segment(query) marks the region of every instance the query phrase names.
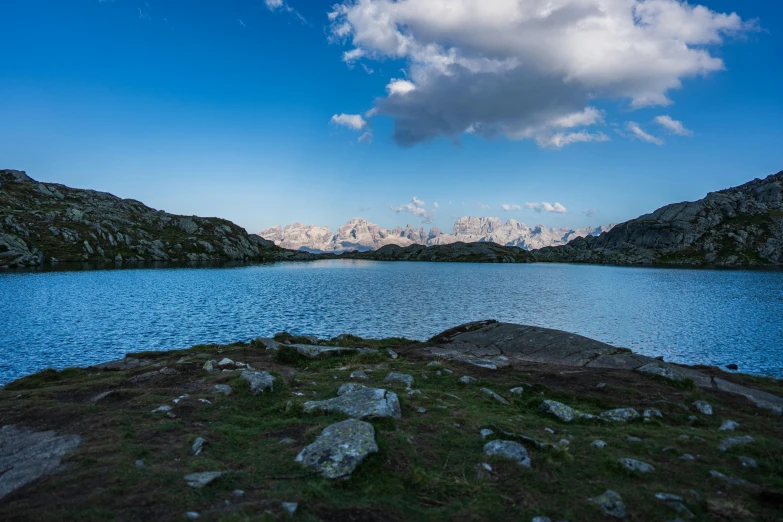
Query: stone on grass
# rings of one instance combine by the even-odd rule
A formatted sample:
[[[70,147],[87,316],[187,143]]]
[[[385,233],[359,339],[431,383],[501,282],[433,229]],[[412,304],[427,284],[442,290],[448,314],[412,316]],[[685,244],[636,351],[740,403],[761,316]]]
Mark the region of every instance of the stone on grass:
[[[603,419],[615,422],[626,422],[640,418],[640,414],[634,408],[620,408],[602,412],[599,416]]]
[[[537,516],[532,519],[531,518],[531,522],[552,522],[551,518],[544,516]]]
[[[633,459],[627,458],[621,458],[617,460],[624,466],[624,467],[630,471],[638,472],[643,473],[647,473],[655,471],[655,468],[651,465],[647,463]]]
[[[203,448],[207,441],[203,438],[201,437],[197,437],[194,442],[192,446],[192,451],[194,455],[198,455],[202,452]]]
[[[659,410],[655,409],[648,409],[644,411],[643,416],[645,420],[650,420],[654,418],[662,418],[663,416],[661,412]]]
[[[151,413],[164,413],[169,412],[173,409],[171,406],[167,405],[163,405],[151,411],[153,412]]]
[[[752,458],[743,456],[740,456],[739,459],[740,462],[743,467],[757,469],[758,465],[756,460]]]
[[[217,362],[214,360],[209,360],[204,363],[204,364],[202,368],[203,370],[210,371],[214,371],[216,366],[217,366]]]
[[[414,384],[414,379],[411,375],[395,372],[391,372],[384,377],[384,381],[392,383],[401,383],[409,388]]]
[[[436,361],[431,361],[427,363],[426,367],[431,368],[441,368],[442,364],[440,362]]]
[[[703,400],[698,400],[692,403],[694,407],[696,407],[698,411],[705,415],[712,415],[713,411],[711,405]]]
[[[510,392],[511,393],[517,395],[522,395],[524,392],[524,388],[520,386],[521,387],[515,387],[509,390]]]
[[[633,436],[629,436],[625,439],[629,442],[641,442],[644,440],[640,438]]]
[[[293,344],[288,346],[294,350],[299,354],[310,359],[315,359],[325,357],[345,355],[353,354],[359,352],[375,352],[375,350],[326,346],[299,344]]]
[[[231,366],[236,365],[234,361],[228,358],[224,358],[218,362],[216,366],[222,367],[227,366]]]
[[[494,440],[487,443],[484,447],[484,453],[489,457],[500,458],[514,461],[521,466],[531,468],[531,460],[524,446],[517,442],[504,440]]]
[[[606,490],[603,494],[588,499],[588,501],[601,507],[606,515],[614,518],[623,519],[626,515],[626,508],[619,494],[611,490]]]
[[[144,467],[145,465],[143,461],[144,460],[137,460],[135,463],[136,468],[138,468],[139,469]]]
[[[661,493],[656,493],[655,496],[658,500],[667,501],[672,501],[681,502],[683,501],[682,497],[673,494],[665,493],[659,492]]]
[[[200,472],[189,474],[184,476],[185,481],[190,487],[198,489],[202,488],[209,484],[224,474],[221,472]]]
[[[507,405],[509,404],[507,400],[488,388],[483,388],[483,387],[479,389],[483,393],[489,396],[495,400],[496,401],[502,404]]]
[[[757,487],[755,485],[743,479],[729,476],[714,470],[710,470],[710,475],[714,478],[718,479],[727,483],[734,486]]]
[[[298,508],[298,503],[294,502],[283,502],[282,501],[281,506],[286,513],[288,517],[293,517],[296,512]]]
[[[754,442],[755,439],[751,436],[741,436],[739,437],[734,437],[725,439],[719,443],[718,448],[719,451],[724,452],[733,447],[738,445],[742,445]]]
[[[689,454],[684,454],[678,458],[680,459],[678,460],[685,461],[694,461],[696,460],[695,457]]]
[[[601,440],[596,440],[591,443],[591,446],[601,449],[606,447],[607,445],[607,443]]]
[[[417,413],[422,414],[427,413],[427,409],[422,407],[420,407],[417,409]]]
[[[197,512],[186,512],[185,516],[189,519],[196,519],[200,518],[200,514]]]
[[[386,417],[401,418],[401,410],[398,397],[395,393],[384,389],[362,387],[344,394],[338,397],[321,401],[309,401],[304,404],[304,412],[311,413],[316,411],[331,412],[341,412],[353,418],[379,418]]]
[[[222,384],[218,384],[213,386],[213,388],[216,393],[220,393],[226,395],[231,395],[233,391],[232,387],[228,385]]]
[[[326,478],[332,479],[349,477],[358,465],[370,454],[378,451],[378,446],[375,440],[375,431],[372,424],[354,419],[350,419],[326,427],[313,443],[304,448],[296,458],[296,462],[304,465],[316,471]]]
[[[675,501],[671,502],[666,502],[666,505],[673,509],[679,515],[683,517],[688,519],[695,518],[695,516],[682,502]]]
[[[487,428],[480,430],[480,434],[483,440],[495,434],[494,430],[486,429]]]
[[[60,468],[62,458],[76,449],[82,441],[81,437],[74,435],[59,436],[53,431],[37,432],[31,429],[14,425],[7,425],[0,428],[0,499],[13,491],[46,475],[54,472]]]
[[[541,410],[551,414],[565,422],[570,422],[578,416],[579,412],[576,410],[564,404],[551,400],[544,400],[541,406]]]
[[[250,383],[251,394],[254,395],[267,391],[273,391],[273,387],[275,378],[272,375],[265,371],[257,372],[244,371],[240,374],[242,378]]]
[[[367,374],[362,370],[356,370],[351,373],[350,376],[351,379],[360,380],[369,380],[369,378]]]
[[[464,376],[459,379],[459,383],[466,384],[475,384],[479,381],[478,380],[470,376]]]
[[[287,437],[280,439],[279,443],[281,444],[288,445],[294,444],[296,442],[294,439]]]
[[[392,359],[396,359],[399,357],[397,353],[392,349],[391,348],[387,348],[386,351],[390,358]]]
[[[721,431],[733,431],[741,426],[740,425],[740,424],[732,420],[724,420],[721,425],[719,429]]]
[[[232,491],[232,496],[236,497],[237,498],[243,497],[245,493],[244,490],[238,489],[236,489]]]

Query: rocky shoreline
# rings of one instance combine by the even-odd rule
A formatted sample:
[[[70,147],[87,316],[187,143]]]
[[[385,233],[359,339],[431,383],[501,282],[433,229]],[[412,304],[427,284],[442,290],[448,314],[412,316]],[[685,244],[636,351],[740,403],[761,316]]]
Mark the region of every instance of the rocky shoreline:
[[[423,343],[404,339],[363,339],[346,333],[331,340],[282,333],[248,343],[196,346],[187,350],[139,353],[94,367],[43,371],[6,385],[0,392],[0,515],[3,520],[205,519],[396,520],[421,519],[565,520],[778,519],[783,502],[783,383],[707,367],[684,367],[566,332],[485,320],[450,329]]]

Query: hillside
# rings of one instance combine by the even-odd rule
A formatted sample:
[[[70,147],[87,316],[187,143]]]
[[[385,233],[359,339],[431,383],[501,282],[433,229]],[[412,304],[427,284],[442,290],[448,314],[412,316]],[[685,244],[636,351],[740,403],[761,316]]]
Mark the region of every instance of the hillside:
[[[197,261],[311,259],[309,254],[284,250],[224,219],[174,215],[148,207],[136,200],[122,199],[104,192],[69,188],[63,185],[37,182],[21,171],[0,170],[0,267],[40,266],[45,263],[62,262],[92,262]]]
[[[361,259],[379,261],[421,261],[446,262],[510,263],[524,263],[535,262],[534,256],[519,247],[509,247],[487,242],[464,243],[459,242],[451,244],[431,246],[413,245],[402,247],[395,245],[388,245],[374,251],[360,252],[348,252],[341,254],[339,258]]]
[[[574,239],[564,246],[549,247],[533,252],[538,261],[601,263],[612,264],[654,264],[712,266],[783,266],[783,171],[763,179],[757,179],[737,187],[711,193],[701,200],[668,205],[653,212],[621,224],[598,236]]]

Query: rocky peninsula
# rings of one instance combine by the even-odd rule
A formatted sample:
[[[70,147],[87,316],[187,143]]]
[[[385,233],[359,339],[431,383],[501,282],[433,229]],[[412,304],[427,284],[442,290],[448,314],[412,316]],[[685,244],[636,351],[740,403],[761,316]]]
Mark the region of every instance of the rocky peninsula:
[[[332,339],[284,333],[246,343],[195,346],[185,350],[128,354],[125,358],[92,367],[42,371],[8,384],[0,392],[0,520],[260,520],[569,520],[778,520],[783,506],[783,383],[709,367],[683,367],[566,332],[488,321],[457,326],[423,342],[400,339],[367,340],[346,333]]]

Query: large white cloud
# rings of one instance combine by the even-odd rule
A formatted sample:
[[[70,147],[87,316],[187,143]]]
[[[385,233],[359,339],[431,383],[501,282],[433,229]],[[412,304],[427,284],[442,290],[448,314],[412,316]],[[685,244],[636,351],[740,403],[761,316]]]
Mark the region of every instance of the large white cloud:
[[[564,213],[568,210],[561,204],[557,202],[553,204],[546,202],[537,203],[525,202],[525,208],[533,210],[540,213],[544,211],[549,212],[560,213]]]
[[[387,96],[377,99],[376,112],[390,116],[395,120],[394,140],[405,147],[440,136],[456,136],[467,131],[484,137],[505,136],[511,139],[534,139],[543,147],[558,147],[578,141],[607,141],[606,134],[584,130],[603,121],[603,113],[592,106],[597,99],[617,100],[635,107],[670,104],[668,91],[681,87],[683,79],[722,70],[725,63],[709,51],[726,37],[747,31],[754,26],[734,14],[717,13],[703,6],[675,0],[344,0],[330,12],[330,39],[351,44],[345,59],[398,59],[407,62],[408,78],[389,82]]]

